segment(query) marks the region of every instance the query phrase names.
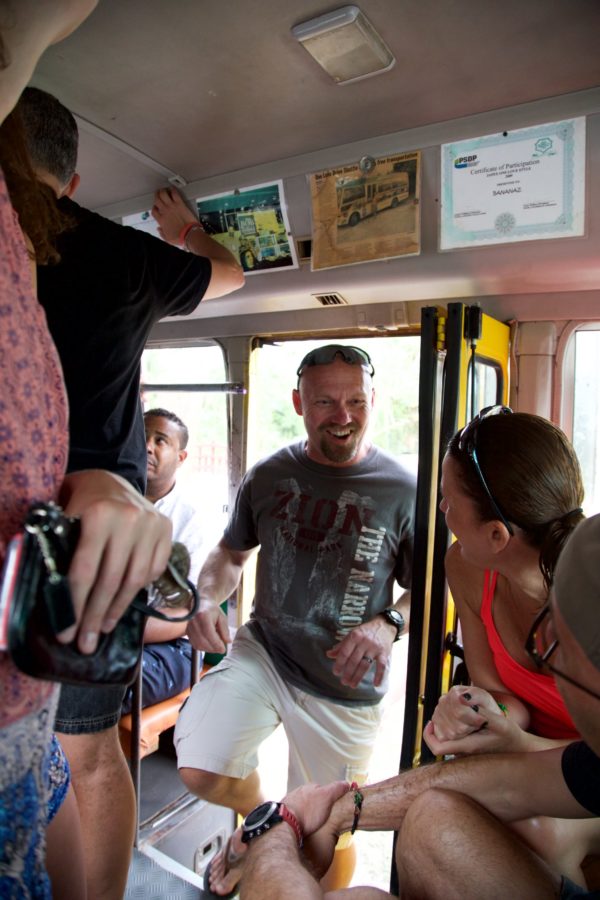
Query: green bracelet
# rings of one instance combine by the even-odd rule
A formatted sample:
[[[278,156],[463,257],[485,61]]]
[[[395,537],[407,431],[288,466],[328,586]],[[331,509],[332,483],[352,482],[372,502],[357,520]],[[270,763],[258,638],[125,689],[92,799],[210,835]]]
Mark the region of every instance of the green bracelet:
[[[504,716],[504,717],[508,718],[508,710],[506,705],[502,703],[498,702],[497,703],[497,704],[499,708]]]
[[[352,782],[350,789],[354,796],[354,811],[353,822],[350,834],[353,836],[357,829],[360,816],[362,810],[363,796],[362,792],[360,792],[358,784],[356,782]]]

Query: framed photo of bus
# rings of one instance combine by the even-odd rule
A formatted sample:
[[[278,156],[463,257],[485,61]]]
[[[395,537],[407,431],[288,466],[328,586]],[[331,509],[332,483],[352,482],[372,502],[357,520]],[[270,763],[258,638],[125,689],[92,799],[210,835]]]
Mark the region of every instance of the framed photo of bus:
[[[208,234],[231,251],[239,260],[246,275],[299,267],[289,225],[282,181],[275,181],[229,192],[195,199],[199,219]]]
[[[316,270],[407,255],[417,255],[420,251],[420,151],[415,151],[372,160],[366,165],[350,165],[310,175],[310,184],[312,204],[312,269]]]

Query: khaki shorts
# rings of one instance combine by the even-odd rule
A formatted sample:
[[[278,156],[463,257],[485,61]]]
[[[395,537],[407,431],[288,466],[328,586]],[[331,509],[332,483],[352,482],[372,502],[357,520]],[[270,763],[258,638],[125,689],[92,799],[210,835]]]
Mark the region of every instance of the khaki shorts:
[[[289,741],[288,791],[306,782],[327,783],[339,779],[364,783],[381,715],[379,705],[343,706],[304,692],[286,683],[277,673],[265,649],[252,635],[245,625],[238,631],[229,654],[218,666],[208,672],[195,687],[182,709],[175,730],[175,741],[179,768],[195,768],[235,778],[246,778],[258,765],[257,749],[281,722]]]

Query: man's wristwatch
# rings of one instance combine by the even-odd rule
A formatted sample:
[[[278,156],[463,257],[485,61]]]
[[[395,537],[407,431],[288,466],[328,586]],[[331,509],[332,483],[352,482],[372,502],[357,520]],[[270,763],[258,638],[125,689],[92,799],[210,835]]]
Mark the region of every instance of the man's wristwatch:
[[[399,639],[405,628],[405,621],[403,616],[396,608],[392,607],[381,611],[378,615],[383,616],[386,620],[388,622],[396,627],[397,631],[394,641],[395,642]]]
[[[294,814],[281,802],[267,801],[259,805],[248,814],[242,824],[242,834],[241,839],[243,843],[248,843],[253,839],[268,831],[274,826],[285,820],[292,828],[297,838],[298,846],[302,847],[303,835],[301,826]]]

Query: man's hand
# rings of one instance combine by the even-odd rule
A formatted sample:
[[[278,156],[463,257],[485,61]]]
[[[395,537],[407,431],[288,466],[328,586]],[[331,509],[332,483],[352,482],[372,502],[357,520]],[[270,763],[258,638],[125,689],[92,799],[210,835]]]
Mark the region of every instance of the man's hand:
[[[284,797],[283,802],[297,818],[301,826],[304,836],[308,837],[322,827],[328,819],[333,804],[350,789],[349,783],[344,781],[336,781],[327,785],[307,784],[300,786]]]
[[[375,618],[356,627],[340,642],[326,652],[328,657],[335,660],[333,672],[340,680],[343,685],[356,688],[372,665],[376,666],[374,685],[380,686],[390,662],[390,656],[397,630],[380,615]]]
[[[155,201],[151,211],[153,216],[157,223],[160,236],[169,243],[179,247],[179,236],[183,227],[189,223],[195,223],[199,221],[190,209],[178,191],[173,187],[158,190],[155,195]]]
[[[228,624],[227,617],[220,608],[211,601],[200,599],[200,612],[188,623],[187,634],[192,646],[196,649],[221,654],[226,653],[227,645],[231,640]]]
[[[92,653],[96,649],[99,632],[111,632],[138,591],[162,574],[167,564],[171,547],[172,526],[170,520],[161,514],[122,478],[102,470],[89,470],[66,475],[59,498],[67,515],[79,516],[81,527],[80,537],[68,574],[76,620],[76,624],[60,633],[59,640],[66,643],[77,637],[78,648],[84,653]]]

